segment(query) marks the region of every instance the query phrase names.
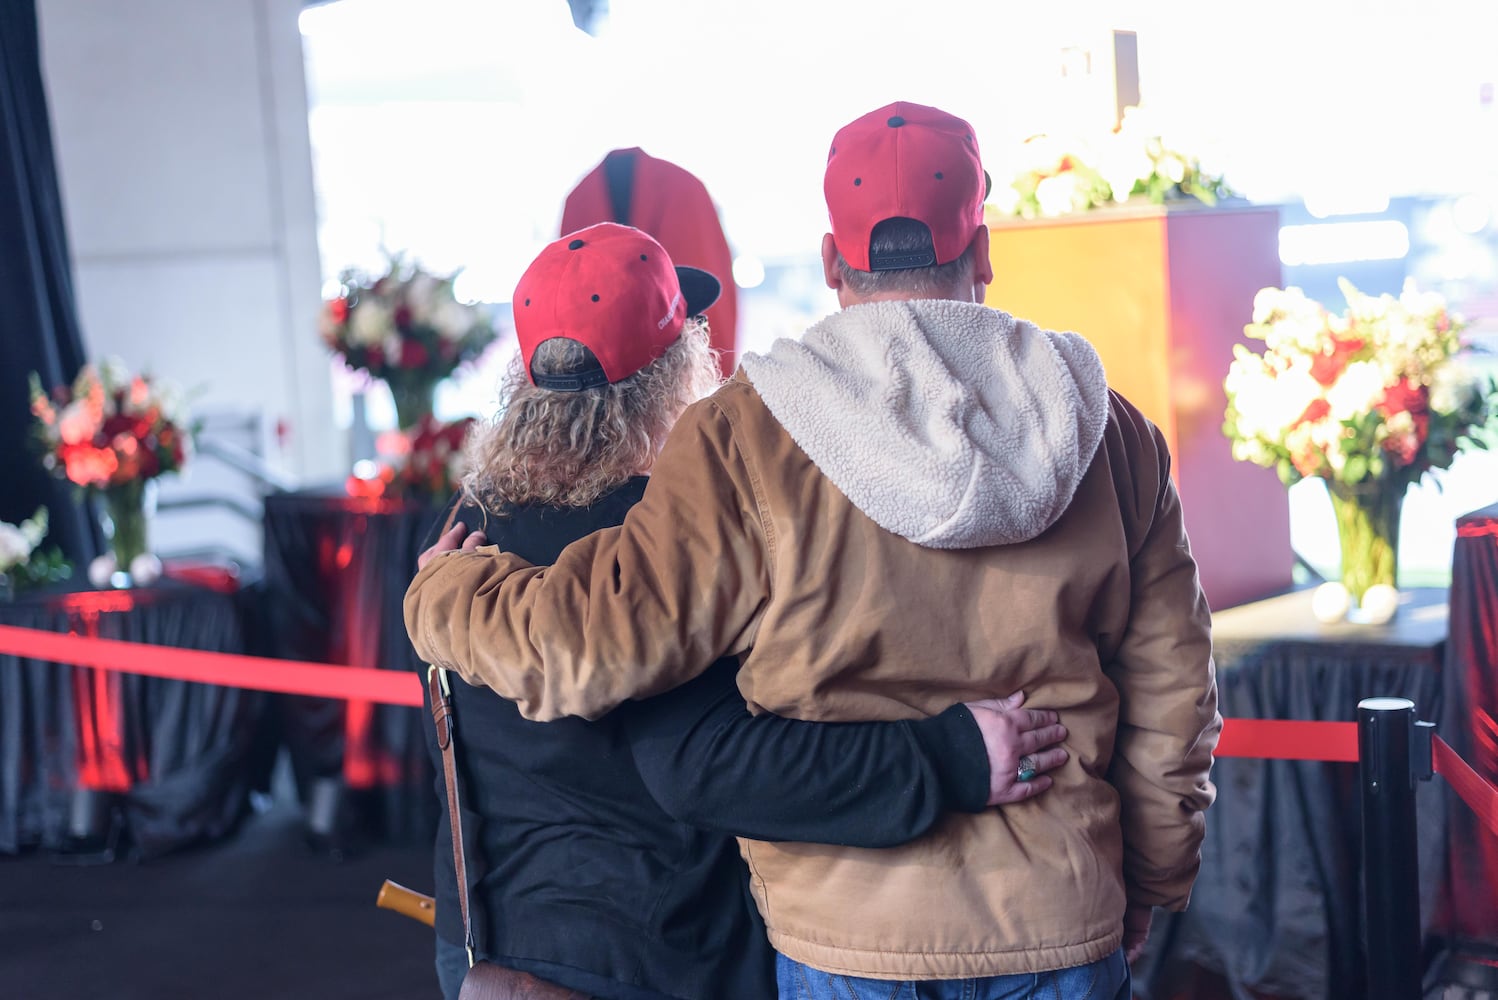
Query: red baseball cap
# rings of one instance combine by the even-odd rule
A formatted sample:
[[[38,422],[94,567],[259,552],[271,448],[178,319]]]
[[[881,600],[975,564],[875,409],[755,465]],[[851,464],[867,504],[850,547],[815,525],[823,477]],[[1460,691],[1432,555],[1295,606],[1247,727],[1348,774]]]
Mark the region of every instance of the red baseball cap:
[[[699,315],[721,294],[719,279],[700,269],[675,266],[662,246],[644,231],[615,223],[602,223],[566,235],[547,245],[524,272],[513,294],[514,326],[528,376],[537,387],[558,391],[580,391],[628,378],[661,356],[678,338],[688,317]],[[591,349],[601,368],[569,375],[538,375],[530,370],[534,352],[541,343],[559,337],[572,339]]]
[[[906,102],[897,102],[867,114],[844,126],[833,138],[824,179],[824,190],[836,247],[850,266],[861,271],[895,270],[945,264],[961,256],[983,222],[983,205],[990,183],[982,167],[975,133],[966,121],[935,108]],[[918,221],[929,229],[933,244],[930,252],[870,257],[870,238],[875,225],[897,216]]]

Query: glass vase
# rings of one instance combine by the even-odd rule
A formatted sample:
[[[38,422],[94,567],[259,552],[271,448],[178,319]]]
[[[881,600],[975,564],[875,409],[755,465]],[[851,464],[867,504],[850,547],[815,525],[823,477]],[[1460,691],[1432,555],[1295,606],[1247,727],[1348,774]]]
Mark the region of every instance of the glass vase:
[[[399,377],[387,379],[387,384],[391,392],[394,403],[398,428],[403,431],[415,428],[424,418],[431,417],[434,411],[434,395],[438,380],[422,377]]]
[[[150,525],[155,505],[155,482],[147,480],[137,480],[101,489],[103,528],[115,561],[116,573],[129,574],[132,562],[138,557],[150,551]]]
[[[1373,479],[1350,485],[1329,479],[1327,485],[1337,524],[1341,559],[1341,581],[1354,608],[1361,606],[1364,594],[1375,585],[1397,586],[1397,569],[1400,519],[1407,483]]]

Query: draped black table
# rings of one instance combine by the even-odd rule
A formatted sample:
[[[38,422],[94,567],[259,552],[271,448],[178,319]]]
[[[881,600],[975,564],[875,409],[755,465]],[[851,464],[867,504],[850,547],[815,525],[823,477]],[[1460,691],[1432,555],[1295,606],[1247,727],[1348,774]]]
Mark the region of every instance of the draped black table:
[[[0,653],[0,852],[15,853],[30,846],[55,850],[98,833],[97,824],[112,817],[121,822],[138,856],[147,859],[230,832],[247,809],[254,778],[251,765],[266,700],[262,694],[229,688],[76,667]],[[245,653],[240,595],[168,581],[156,586],[110,591],[58,589],[0,604],[0,625],[220,652]]]
[[[411,671],[420,667],[405,632],[401,606],[423,539],[438,515],[436,508],[387,499],[351,497],[329,488],[268,496],[264,505],[265,576],[269,655],[332,664]],[[432,769],[422,738],[420,709],[287,696],[276,698],[283,732],[313,833],[336,841],[381,840],[399,842],[428,841],[436,829],[436,801],[432,788]]]
[[[1158,911],[1147,954],[1137,969],[1136,995],[1144,1000],[1201,994],[1200,975],[1237,997],[1268,995],[1311,1000],[1355,1000],[1365,994],[1360,875],[1360,804],[1355,764],[1223,758],[1213,768],[1219,798],[1208,813],[1201,871],[1187,912],[1173,916]],[[1221,709],[1225,717],[1355,722],[1359,700],[1377,696],[1405,697],[1414,702],[1418,716],[1450,730],[1442,689],[1442,658],[1448,630],[1447,590],[1406,590],[1396,620],[1384,626],[1318,623],[1310,612],[1311,591],[1301,591],[1216,613],[1213,625]],[[1446,820],[1440,783],[1426,782],[1417,788],[1422,926],[1429,927],[1441,879],[1446,845]]]

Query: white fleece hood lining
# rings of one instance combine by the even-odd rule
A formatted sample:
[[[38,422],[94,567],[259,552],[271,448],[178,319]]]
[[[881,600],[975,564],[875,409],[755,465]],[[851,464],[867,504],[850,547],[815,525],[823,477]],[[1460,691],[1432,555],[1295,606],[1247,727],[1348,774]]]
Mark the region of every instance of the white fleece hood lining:
[[[856,507],[885,529],[930,548],[972,548],[1028,541],[1045,531],[1065,512],[1099,445],[1108,413],[1106,378],[1095,349],[1078,334],[1049,332],[982,305],[945,300],[904,300],[851,306],[813,325],[800,342],[781,339],[765,354],[744,354],[741,364],[770,411],[817,466]]]

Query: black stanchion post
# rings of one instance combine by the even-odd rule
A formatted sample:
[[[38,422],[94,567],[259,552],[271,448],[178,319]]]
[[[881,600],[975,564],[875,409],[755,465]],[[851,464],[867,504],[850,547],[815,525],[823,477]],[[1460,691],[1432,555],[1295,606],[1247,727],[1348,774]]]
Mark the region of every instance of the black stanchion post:
[[[1369,1000],[1419,1000],[1422,976],[1415,801],[1412,747],[1415,719],[1413,702],[1399,698],[1371,698],[1359,702],[1359,767],[1361,784],[1364,892]]]

